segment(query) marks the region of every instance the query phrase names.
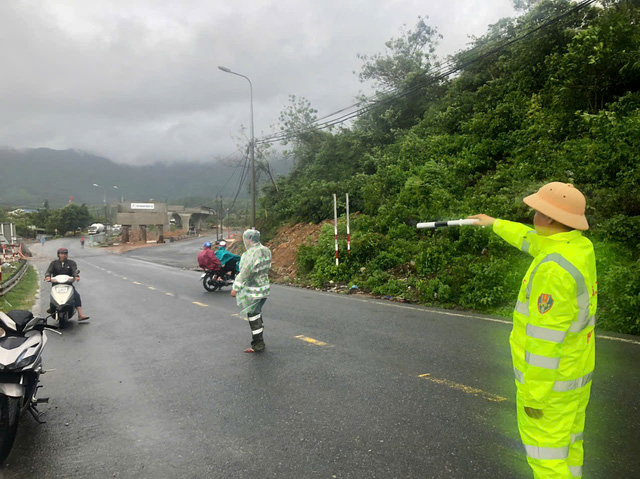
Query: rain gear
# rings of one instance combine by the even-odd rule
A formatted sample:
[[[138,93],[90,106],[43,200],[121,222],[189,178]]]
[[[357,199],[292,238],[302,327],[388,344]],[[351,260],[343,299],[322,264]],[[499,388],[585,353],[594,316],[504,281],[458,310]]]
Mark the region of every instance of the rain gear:
[[[219,260],[211,249],[206,247],[200,251],[197,258],[199,267],[206,270],[217,271],[221,270],[221,265]]]
[[[234,259],[239,260],[241,257],[232,253],[227,250],[225,246],[219,246],[216,252],[215,253],[216,256],[220,261],[223,266],[230,260]]]
[[[246,230],[243,235],[243,239],[246,250],[243,254],[240,261],[240,271],[236,277],[232,288],[236,293],[237,304],[242,309],[241,314],[246,312],[252,333],[252,348],[257,351],[264,349],[263,332],[263,326],[261,310],[270,292],[270,285],[268,277],[271,266],[271,251],[260,243],[260,233],[256,230]]]
[[[226,245],[220,245],[215,253],[216,257],[220,260],[222,267],[223,271],[227,274],[234,279],[239,270],[239,261],[241,257],[230,252],[226,250]]]
[[[496,219],[493,230],[508,243],[535,257],[523,279],[513,317],[513,329],[509,338],[517,389],[518,425],[529,463],[536,479],[577,478],[582,476],[585,411],[589,399],[595,360],[595,316],[597,305],[597,289],[595,257],[592,243],[577,230],[545,236],[522,224]],[[531,418],[524,412],[524,406],[542,410],[544,415],[538,419]]]

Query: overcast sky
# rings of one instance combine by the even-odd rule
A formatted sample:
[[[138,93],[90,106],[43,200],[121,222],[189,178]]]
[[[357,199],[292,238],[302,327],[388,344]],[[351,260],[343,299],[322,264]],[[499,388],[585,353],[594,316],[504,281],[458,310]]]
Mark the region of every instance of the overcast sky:
[[[361,70],[356,54],[373,55],[384,51],[384,42],[398,35],[403,24],[413,28],[420,14],[444,36],[437,53],[444,56],[466,47],[470,35],[482,35],[490,24],[514,13],[510,0],[254,0],[250,1],[194,0],[171,1],[149,0],[9,0],[0,2],[0,145],[18,148],[40,147],[80,149],[105,156],[115,161],[137,164],[159,161],[201,160],[223,157],[235,151],[241,125],[249,126],[249,86],[245,79],[221,72],[216,66],[223,65],[251,78],[254,86],[254,106],[256,137],[271,132],[290,94],[308,98],[321,116],[351,104],[358,92],[371,92],[352,72]]]

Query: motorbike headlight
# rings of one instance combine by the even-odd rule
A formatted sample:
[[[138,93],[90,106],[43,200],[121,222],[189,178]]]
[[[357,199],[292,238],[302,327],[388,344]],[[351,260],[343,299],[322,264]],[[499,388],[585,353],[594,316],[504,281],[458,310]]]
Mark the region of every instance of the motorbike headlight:
[[[39,344],[29,348],[19,355],[15,363],[15,368],[20,369],[25,367],[31,363],[35,358],[39,349]]]

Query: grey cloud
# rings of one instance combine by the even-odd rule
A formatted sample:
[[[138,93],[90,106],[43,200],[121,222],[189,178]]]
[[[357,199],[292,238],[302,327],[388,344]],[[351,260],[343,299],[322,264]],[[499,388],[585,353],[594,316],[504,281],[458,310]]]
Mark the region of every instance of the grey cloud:
[[[438,1],[382,0],[373,1],[297,0],[234,2],[195,0],[179,2],[96,0],[89,1],[29,1],[0,3],[0,51],[5,72],[0,78],[0,146],[85,149],[121,162],[139,162],[211,158],[235,151],[234,139],[249,122],[248,85],[245,80],[218,71],[219,64],[249,76],[253,80],[256,134],[267,133],[291,94],[307,97],[322,115],[349,104],[362,88],[353,72],[360,68],[356,53],[374,54],[383,50],[386,39],[398,35],[401,24],[414,25],[418,15],[430,15],[430,21],[445,36],[440,53],[449,53],[464,46],[469,33],[481,35],[488,24],[512,13],[509,0],[470,2],[463,0]]]

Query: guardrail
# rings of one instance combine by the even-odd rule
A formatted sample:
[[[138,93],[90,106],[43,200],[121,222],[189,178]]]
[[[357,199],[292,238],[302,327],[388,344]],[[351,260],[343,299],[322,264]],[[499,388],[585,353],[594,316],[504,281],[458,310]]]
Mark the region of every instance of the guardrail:
[[[24,275],[28,267],[28,264],[26,260],[20,260],[22,264],[19,270],[10,278],[6,281],[0,285],[0,296],[4,295],[14,287],[17,285]]]

